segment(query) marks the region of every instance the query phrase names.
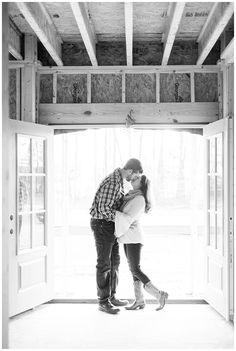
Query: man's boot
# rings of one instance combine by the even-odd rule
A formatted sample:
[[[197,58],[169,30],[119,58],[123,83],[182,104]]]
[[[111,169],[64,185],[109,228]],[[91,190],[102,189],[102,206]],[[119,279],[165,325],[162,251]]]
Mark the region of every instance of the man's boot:
[[[140,280],[136,280],[135,282],[134,280],[134,287],[135,301],[130,306],[124,307],[128,310],[134,310],[143,309],[145,306],[145,302],[142,290],[142,282]]]
[[[157,299],[159,303],[159,307],[155,310],[162,310],[165,305],[165,303],[168,297],[168,293],[160,290],[153,285],[151,282],[151,281],[144,285],[144,289],[150,294]]]
[[[117,299],[114,294],[110,299],[111,304],[115,306],[120,307],[128,305],[129,301],[127,300],[125,300]]]
[[[100,302],[99,305],[99,310],[110,314],[117,314],[120,310],[121,309],[115,308],[114,307],[109,301],[104,301],[106,302]]]

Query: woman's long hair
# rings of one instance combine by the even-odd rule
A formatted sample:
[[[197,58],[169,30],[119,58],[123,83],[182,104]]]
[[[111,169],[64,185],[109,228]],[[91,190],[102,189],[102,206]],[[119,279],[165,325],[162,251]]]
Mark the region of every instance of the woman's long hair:
[[[149,191],[150,182],[145,175],[142,175],[141,178],[141,185],[140,190],[142,191],[145,201],[145,212],[147,213],[151,208],[151,204],[150,200]]]

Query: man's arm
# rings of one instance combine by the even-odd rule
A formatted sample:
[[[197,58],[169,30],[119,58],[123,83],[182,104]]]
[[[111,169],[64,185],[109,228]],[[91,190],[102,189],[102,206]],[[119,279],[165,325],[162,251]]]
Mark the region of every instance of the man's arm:
[[[121,197],[119,196],[120,188],[119,184],[113,184],[109,182],[105,184],[104,184],[100,198],[98,204],[98,208],[99,212],[112,221],[116,220],[115,219],[115,211],[116,213],[115,204],[119,199]]]

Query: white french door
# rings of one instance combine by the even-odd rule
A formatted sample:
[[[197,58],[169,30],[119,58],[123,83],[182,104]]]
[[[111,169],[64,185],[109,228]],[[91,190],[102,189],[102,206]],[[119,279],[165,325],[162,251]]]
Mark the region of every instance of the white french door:
[[[9,283],[9,314],[12,316],[52,299],[53,297],[53,267],[52,254],[53,250],[52,213],[52,197],[53,193],[52,184],[52,157],[53,131],[50,127],[19,121],[11,120],[10,123],[11,130],[10,135],[10,172],[9,176],[10,184],[10,209],[9,218],[10,222]]]
[[[230,197],[234,195],[230,193],[230,181],[229,177],[231,164],[229,158],[230,143],[229,142],[229,123],[231,122],[228,118],[224,118],[208,125],[204,129],[204,135],[206,139],[206,195],[206,264],[206,284],[205,297],[208,303],[218,311],[227,320],[229,320],[230,308],[230,245],[232,233],[230,229],[230,222],[232,218],[230,214],[232,211]]]

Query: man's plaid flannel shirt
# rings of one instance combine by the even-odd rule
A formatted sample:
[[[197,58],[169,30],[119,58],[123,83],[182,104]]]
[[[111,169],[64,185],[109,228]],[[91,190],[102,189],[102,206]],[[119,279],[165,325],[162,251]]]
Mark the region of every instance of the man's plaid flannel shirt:
[[[100,219],[104,219],[108,221],[115,221],[115,211],[119,209],[121,205],[123,199],[124,193],[123,179],[121,173],[120,168],[117,168],[113,173],[109,175],[103,180],[98,189],[95,195],[90,212],[92,218]]]

